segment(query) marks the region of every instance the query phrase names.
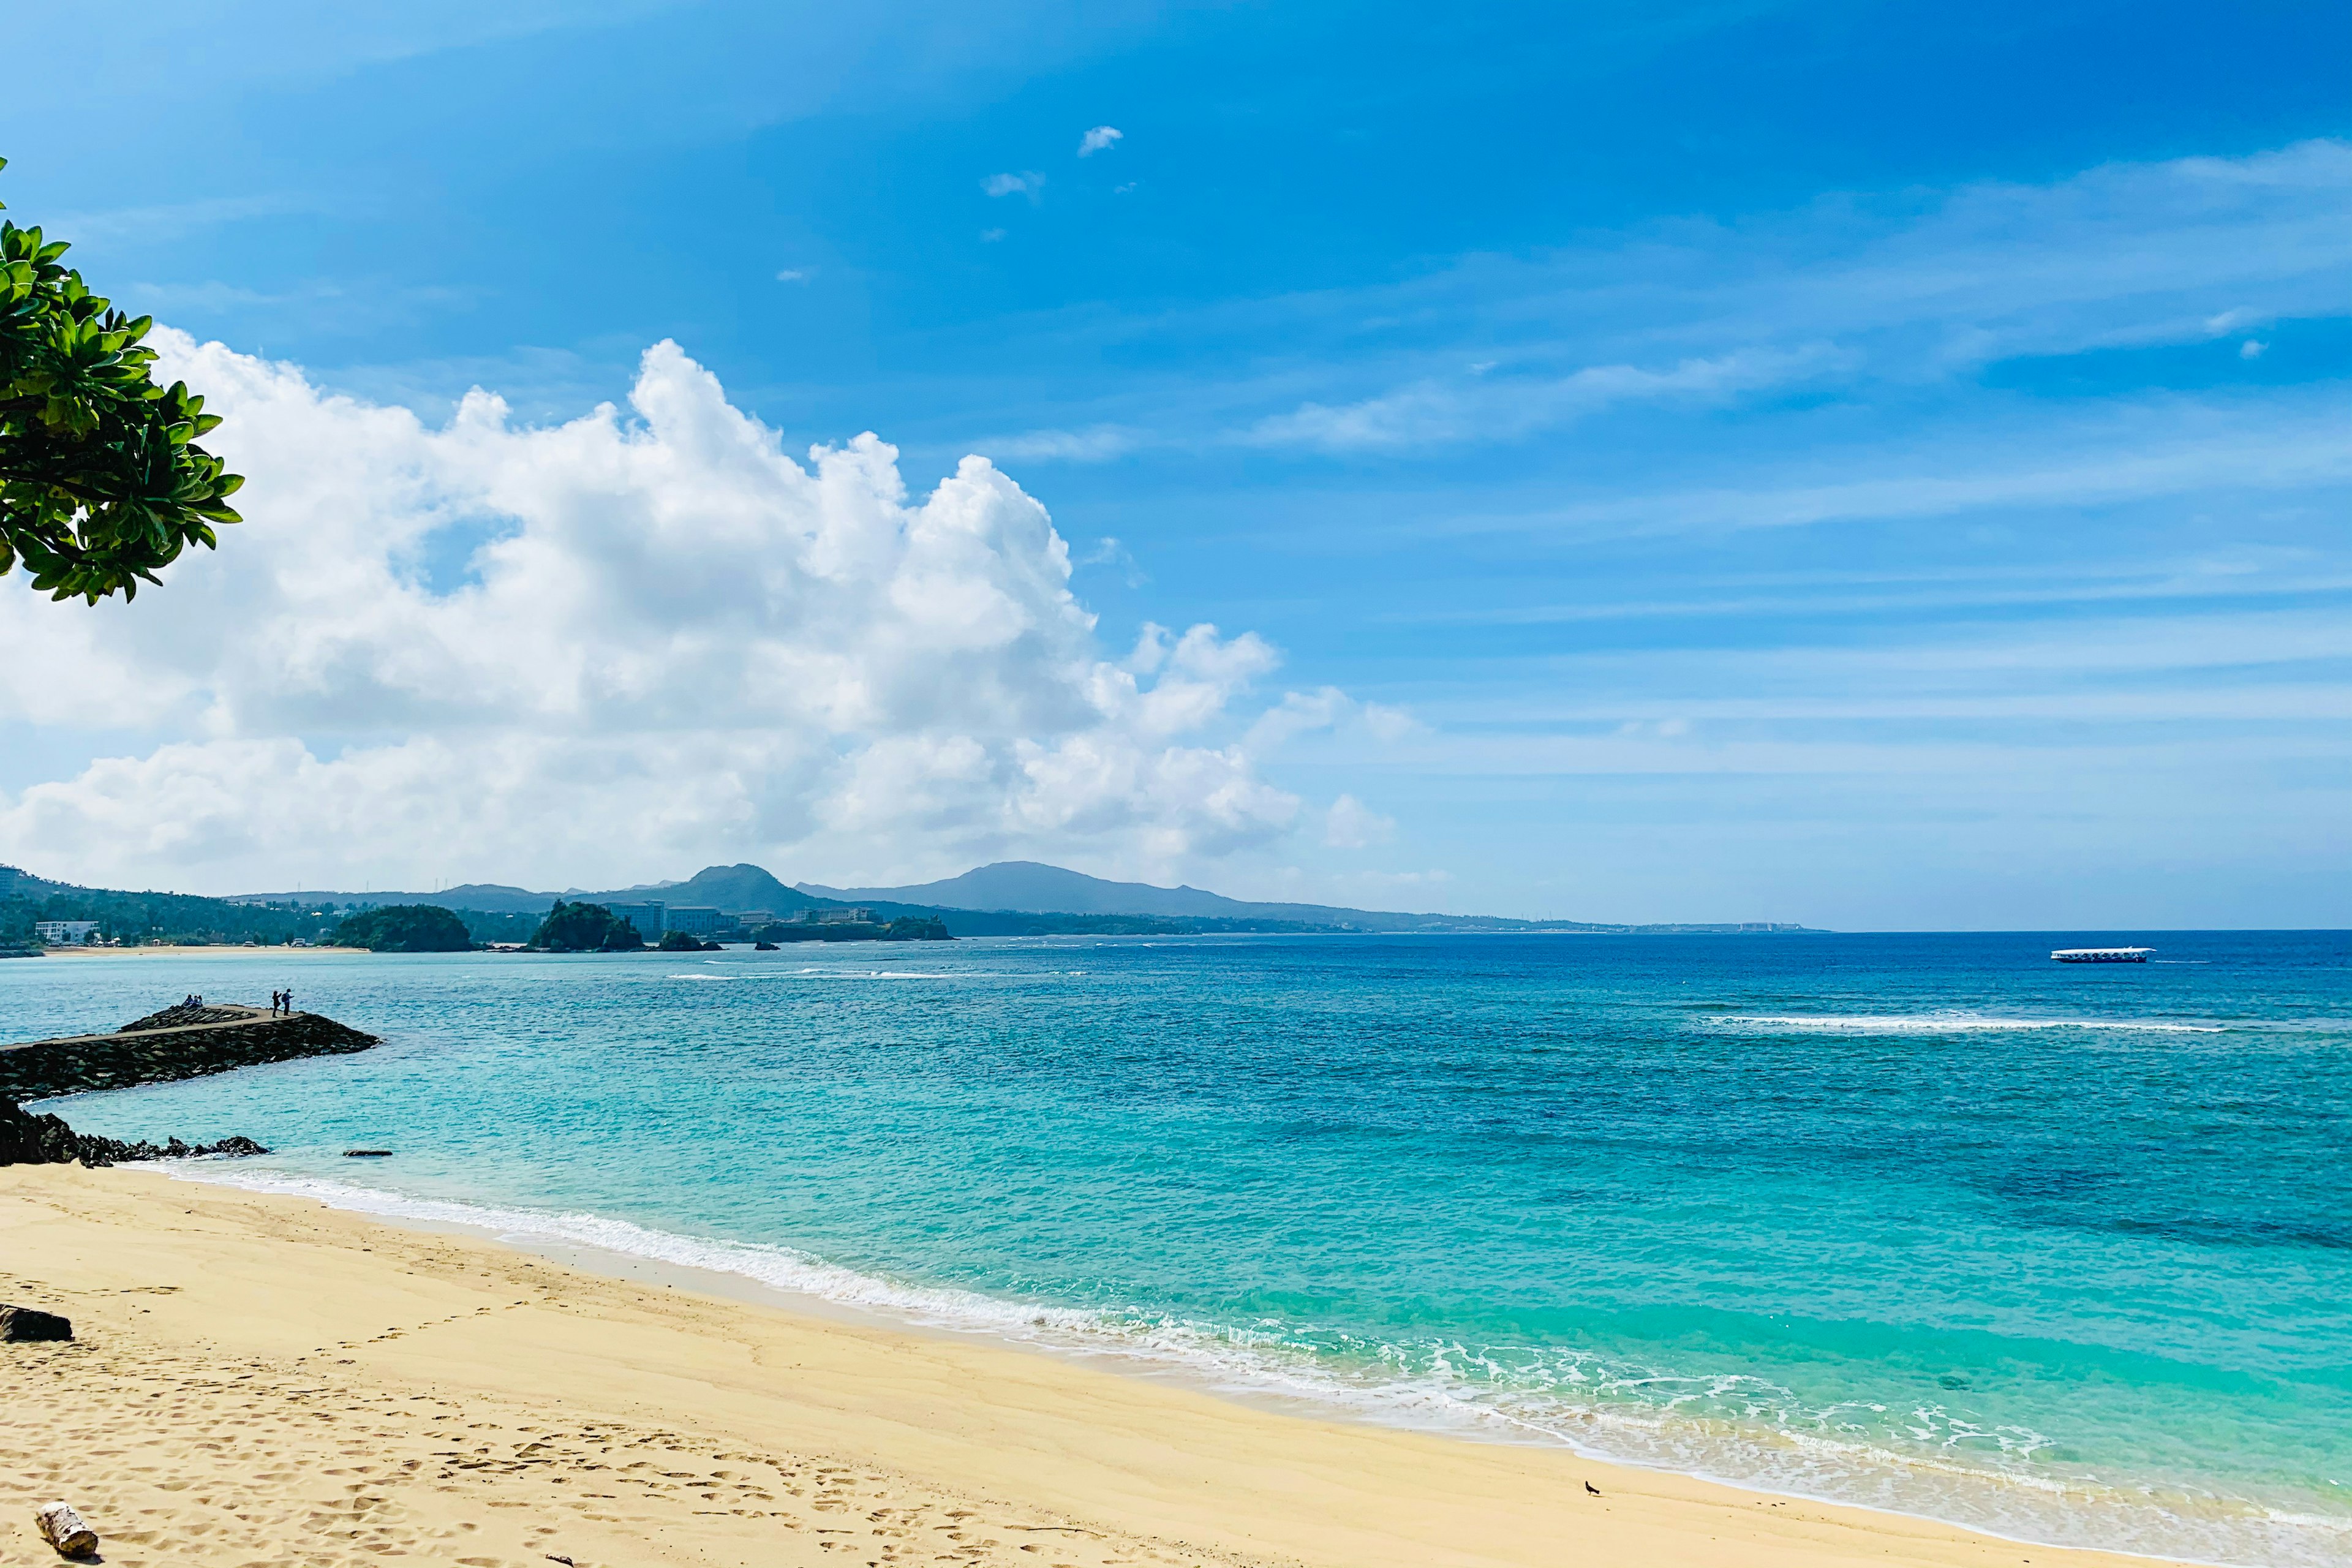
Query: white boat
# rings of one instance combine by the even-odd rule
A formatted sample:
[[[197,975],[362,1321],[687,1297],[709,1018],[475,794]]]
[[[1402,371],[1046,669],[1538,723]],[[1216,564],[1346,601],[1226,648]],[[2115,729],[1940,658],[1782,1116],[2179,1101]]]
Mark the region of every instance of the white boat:
[[[2145,947],[2109,947],[2053,950],[2050,957],[2057,962],[2074,963],[2146,963],[2153,949]]]

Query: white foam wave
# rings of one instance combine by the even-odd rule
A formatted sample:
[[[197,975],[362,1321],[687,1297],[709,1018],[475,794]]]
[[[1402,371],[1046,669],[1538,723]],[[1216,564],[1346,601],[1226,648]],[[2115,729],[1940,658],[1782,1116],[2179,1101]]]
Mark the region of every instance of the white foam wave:
[[[978,972],[954,971],[902,972],[881,970],[862,971],[811,966],[790,972],[756,971],[719,973],[691,972],[667,974],[666,979],[730,984],[785,981],[807,978],[865,980],[919,980],[980,978]]]
[[[2352,1518],[2320,1516],[2210,1493],[2166,1492],[2021,1468],[2045,1442],[2033,1433],[2000,1434],[2000,1456],[2021,1463],[1999,1468],[1937,1453],[1900,1453],[1862,1442],[1685,1415],[1673,1396],[1657,1405],[1599,1404],[1594,1396],[1661,1379],[1589,1377],[1575,1354],[1538,1388],[1509,1382],[1511,1370],[1458,1346],[1419,1347],[1420,1356],[1377,1345],[1353,1370],[1322,1359],[1270,1323],[1255,1327],[1192,1321],[1171,1314],[1045,1305],[869,1275],[784,1246],[697,1238],[593,1214],[556,1214],[409,1195],[245,1165],[172,1162],[164,1167],[182,1178],[308,1197],[337,1209],[476,1230],[512,1245],[572,1247],[748,1279],[779,1291],[870,1311],[927,1328],[985,1335],[1184,1376],[1223,1394],[1302,1403],[1391,1425],[1503,1440],[1559,1444],[1596,1458],[1690,1474],[1760,1490],[1949,1521],[2015,1540],[2258,1568],[2321,1568],[2352,1560]]]
[[[1874,1034],[1933,1034],[2058,1030],[2079,1030],[2193,1034],[2226,1033],[2227,1026],[2151,1020],[2000,1017],[1961,1011],[1908,1015],[1869,1015],[1717,1016],[1701,1021],[1708,1026]]]
[[[880,970],[858,971],[809,967],[797,972],[803,975],[828,978],[857,980],[925,980],[967,978],[975,977],[973,972],[931,971],[924,972],[905,972]]]

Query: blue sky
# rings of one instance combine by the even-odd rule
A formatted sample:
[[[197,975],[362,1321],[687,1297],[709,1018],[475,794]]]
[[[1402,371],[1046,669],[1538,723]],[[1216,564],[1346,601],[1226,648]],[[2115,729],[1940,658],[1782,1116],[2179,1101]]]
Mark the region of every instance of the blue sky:
[[[1333,689],[1394,721],[1317,727],[1251,763],[1305,813],[1287,835],[901,837],[895,851],[772,833],[743,847],[791,877],[942,874],[998,850],[1247,893],[1600,919],[1776,919],[1850,927],[2305,925],[2352,921],[2352,12],[2326,5],[1213,6],[221,6],[159,24],[128,5],[21,16],[26,53],[78,60],[0,105],[0,200],[67,239],[96,286],[196,337],[299,367],[316,388],[446,421],[471,386],[498,392],[518,425],[564,422],[628,395],[647,345],[672,339],[793,453],[877,431],[919,494],[978,451],[1051,510],[1106,647],[1203,621],[1280,650],[1265,693]],[[221,704],[121,721],[29,709],[1,721],[0,792],[69,786],[89,762],[219,737]],[[60,874],[107,869],[21,813],[9,855]],[[482,532],[457,524],[418,546],[427,585],[461,586]],[[234,891],[277,869],[222,849],[177,878]],[[299,733],[316,757],[383,733],[312,717]],[[656,848],[737,858],[722,823]],[[377,883],[424,869],[387,846]]]

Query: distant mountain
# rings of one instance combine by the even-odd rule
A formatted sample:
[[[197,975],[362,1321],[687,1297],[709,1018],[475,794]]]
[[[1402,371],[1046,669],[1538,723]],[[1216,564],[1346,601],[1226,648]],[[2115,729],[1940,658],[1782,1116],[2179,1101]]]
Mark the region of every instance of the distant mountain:
[[[491,913],[544,914],[560,895],[495,884],[467,884],[434,891],[369,890],[363,891],[299,890],[232,896],[227,901],[245,904],[295,903],[307,907],[320,905],[427,905]]]
[[[601,893],[566,896],[603,903],[658,900],[675,907],[708,907],[731,912],[760,910],[780,913],[793,910],[822,906],[826,900],[790,888],[759,866],[742,863],[729,867],[709,867],[682,882],[663,883]]]
[[[1315,904],[1243,901],[1197,889],[1106,880],[1047,864],[1020,861],[991,864],[952,879],[908,887],[839,889],[810,883],[787,886],[760,866],[708,867],[688,879],[603,891],[536,892],[505,885],[467,884],[434,892],[299,892],[243,895],[238,903],[427,904],[488,914],[542,914],[558,900],[609,904],[657,900],[675,907],[709,907],[731,913],[761,910],[781,914],[800,909],[845,904],[868,906],[886,917],[949,913],[949,927],[959,935],[1025,934],[1045,930],[1035,919],[980,919],[1010,915],[1070,917],[1055,927],[1080,931],[1321,930],[1389,932],[1452,931],[1690,933],[1801,931],[1803,927],[1751,923],[1641,926],[1363,910]],[[1119,927],[1120,920],[1179,922],[1144,928]]]
[[[517,887],[490,884],[467,884],[433,893],[377,893],[362,895],[363,900],[383,904],[421,904],[498,913],[544,913],[553,903],[555,895],[532,892]],[[338,899],[351,899],[352,895],[331,895]]]
[[[748,863],[729,867],[709,867],[684,881],[657,883],[604,891],[536,892],[505,884],[465,884],[432,892],[404,891],[334,892],[310,891],[239,895],[232,901],[248,903],[423,904],[489,913],[544,914],[558,899],[603,904],[657,901],[679,907],[709,907],[730,911],[765,910],[777,913],[817,905],[824,901],[787,887],[764,869]]]
[[[1165,889],[1141,883],[1110,881],[1034,861],[992,863],[951,879],[913,886],[839,889],[809,883],[798,884],[803,892],[841,900],[876,900],[978,910],[1177,916],[1260,916],[1268,906],[1251,905],[1189,887]]]
[[[808,883],[798,884],[802,891],[832,900],[862,903],[918,905],[963,910],[1276,922],[1318,928],[1376,931],[1727,931],[1798,928],[1739,925],[1628,927],[1581,922],[1376,910],[1300,903],[1242,901],[1187,886],[1168,889],[1142,883],[1110,881],[1042,863],[1018,861],[992,864],[951,879],[908,887],[838,889]]]

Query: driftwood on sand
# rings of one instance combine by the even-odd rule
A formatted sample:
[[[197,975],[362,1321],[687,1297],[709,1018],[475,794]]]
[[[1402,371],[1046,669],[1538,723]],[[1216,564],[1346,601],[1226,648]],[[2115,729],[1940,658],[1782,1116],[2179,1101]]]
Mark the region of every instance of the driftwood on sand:
[[[61,1500],[44,1505],[36,1511],[36,1518],[41,1534],[60,1553],[69,1556],[81,1556],[96,1551],[100,1539],[70,1505]]]

